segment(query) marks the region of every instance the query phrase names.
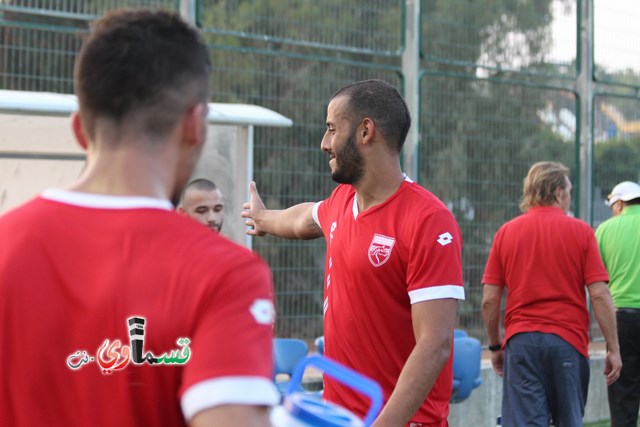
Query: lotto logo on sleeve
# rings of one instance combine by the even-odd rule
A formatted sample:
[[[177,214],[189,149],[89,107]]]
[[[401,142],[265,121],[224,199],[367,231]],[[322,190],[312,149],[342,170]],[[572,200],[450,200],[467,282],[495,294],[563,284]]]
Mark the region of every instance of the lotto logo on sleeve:
[[[445,232],[445,233],[439,235],[437,241],[440,245],[445,246],[449,244],[453,241],[453,237],[449,232]]]
[[[275,309],[273,304],[270,300],[266,299],[256,299],[250,307],[250,311],[256,322],[260,324],[269,325],[273,323],[275,319]]]

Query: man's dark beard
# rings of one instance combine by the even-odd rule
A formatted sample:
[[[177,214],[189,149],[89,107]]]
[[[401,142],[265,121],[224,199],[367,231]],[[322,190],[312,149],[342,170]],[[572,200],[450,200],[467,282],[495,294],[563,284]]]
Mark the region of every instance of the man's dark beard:
[[[344,147],[340,151],[335,153],[336,167],[334,171],[332,172],[331,177],[336,183],[355,185],[364,175],[363,159],[357,148],[356,137],[356,127],[354,127],[351,132]]]

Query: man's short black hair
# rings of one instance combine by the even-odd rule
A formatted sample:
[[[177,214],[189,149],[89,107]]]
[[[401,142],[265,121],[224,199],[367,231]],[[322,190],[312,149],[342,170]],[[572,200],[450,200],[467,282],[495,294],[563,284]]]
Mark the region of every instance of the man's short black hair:
[[[198,31],[173,13],[158,10],[136,9],[120,9],[108,13],[94,24],[91,33],[85,41],[76,62],[75,73],[75,90],[79,100],[81,116],[89,138],[94,136],[96,118],[107,118],[119,125],[130,119],[135,122],[142,132],[152,135],[162,135],[174,126],[181,115],[191,106],[208,100],[211,65],[207,48]]]
[[[366,117],[372,119],[381,134],[390,144],[390,148],[395,149],[399,154],[401,150],[411,125],[411,117],[407,106],[401,95],[394,86],[382,80],[372,79],[350,84],[338,90],[331,99],[343,96],[347,98],[347,112],[351,115],[355,126]]]

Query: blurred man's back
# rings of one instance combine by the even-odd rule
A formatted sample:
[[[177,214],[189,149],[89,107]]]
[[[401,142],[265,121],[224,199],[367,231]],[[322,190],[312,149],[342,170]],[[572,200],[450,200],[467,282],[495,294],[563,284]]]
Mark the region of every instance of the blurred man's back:
[[[72,425],[148,425],[269,426],[268,406],[278,403],[278,395],[272,380],[272,331],[273,313],[271,277],[267,266],[255,255],[174,212],[170,200],[176,200],[193,171],[204,145],[211,65],[208,51],[198,32],[171,13],[140,10],[116,11],[97,21],[78,58],[74,75],[80,111],[72,117],[72,128],[79,144],[87,150],[87,166],[69,190],[51,189],[0,218],[0,366],[0,423],[11,426]]]

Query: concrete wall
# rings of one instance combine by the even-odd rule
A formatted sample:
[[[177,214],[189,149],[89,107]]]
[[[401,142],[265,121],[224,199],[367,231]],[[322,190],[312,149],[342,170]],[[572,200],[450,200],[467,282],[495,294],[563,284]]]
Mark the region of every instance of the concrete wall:
[[[0,214],[33,197],[46,188],[63,188],[76,179],[84,166],[84,153],[72,137],[70,118],[24,115],[0,114]]]
[[[248,150],[248,128],[244,126],[222,125],[210,125],[204,150],[192,178],[206,178],[214,182],[218,188],[222,191],[225,205],[224,209],[225,215],[221,233],[242,245],[247,245],[245,220],[240,216],[243,203],[248,200],[248,170],[250,166],[248,162],[249,155]]]
[[[85,164],[83,151],[76,143],[71,131],[69,117],[58,117],[12,114],[0,114],[0,214],[28,200],[47,188],[66,188],[79,176]],[[225,202],[225,217],[222,234],[243,245],[247,243],[244,221],[240,216],[242,205],[247,198],[248,188],[248,126],[210,124],[206,143],[200,160],[193,175],[194,178],[207,178],[215,182],[224,194]]]
[[[501,414],[502,386],[502,378],[495,374],[489,362],[483,361],[481,376],[483,380],[483,384],[472,392],[470,398],[463,402],[451,405],[451,412],[449,418],[449,427],[496,427],[496,418]],[[584,419],[585,423],[605,420],[609,419],[606,384],[603,376],[604,362],[602,354],[591,355],[590,370],[590,383]]]

